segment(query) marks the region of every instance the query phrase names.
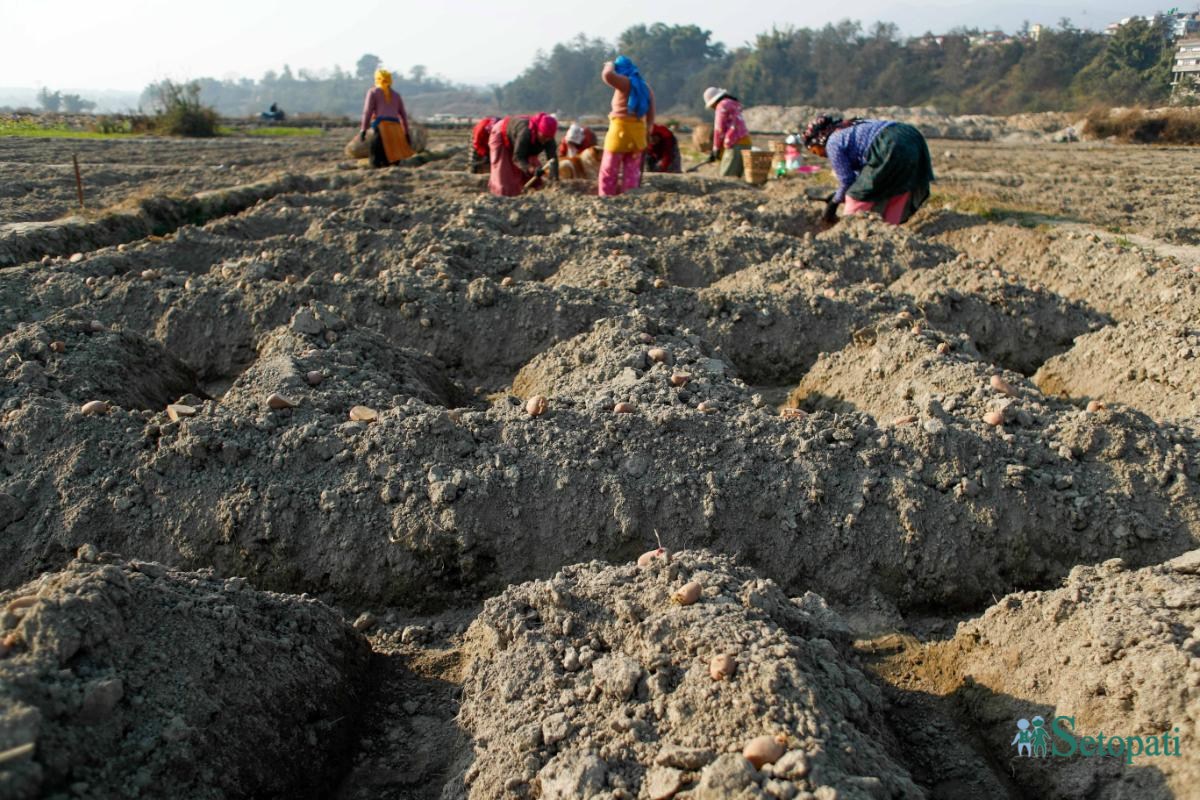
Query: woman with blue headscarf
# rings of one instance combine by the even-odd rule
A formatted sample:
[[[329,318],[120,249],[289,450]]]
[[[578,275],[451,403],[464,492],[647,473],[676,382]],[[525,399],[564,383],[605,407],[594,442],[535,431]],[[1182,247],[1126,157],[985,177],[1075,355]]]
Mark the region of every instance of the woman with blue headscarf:
[[[655,107],[653,92],[630,59],[622,55],[612,62],[605,63],[601,79],[614,90],[609,119],[609,128],[604,141],[604,150],[599,176],[599,195],[604,196],[615,196],[640,185],[643,153],[647,146],[647,131],[654,125]]]

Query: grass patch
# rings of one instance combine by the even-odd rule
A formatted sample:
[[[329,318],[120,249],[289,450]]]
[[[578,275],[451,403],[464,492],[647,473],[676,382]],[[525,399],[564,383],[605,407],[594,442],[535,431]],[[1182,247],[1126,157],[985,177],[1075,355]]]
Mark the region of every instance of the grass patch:
[[[1014,221],[1023,228],[1039,228],[1051,222],[1075,222],[1079,221],[1061,214],[1052,209],[1030,205],[997,203],[994,199],[980,194],[957,194],[938,192],[933,192],[924,206],[933,209],[943,208],[961,213],[978,216],[989,222],[999,222]]]
[[[113,139],[124,138],[139,135],[131,132],[108,132],[90,131],[74,129],[62,124],[44,126],[34,122],[26,121],[0,121],[0,136],[69,139]]]
[[[323,135],[323,130],[319,128],[282,126],[264,127],[241,130],[222,129],[222,135],[241,135],[273,138],[278,137],[311,137]]]

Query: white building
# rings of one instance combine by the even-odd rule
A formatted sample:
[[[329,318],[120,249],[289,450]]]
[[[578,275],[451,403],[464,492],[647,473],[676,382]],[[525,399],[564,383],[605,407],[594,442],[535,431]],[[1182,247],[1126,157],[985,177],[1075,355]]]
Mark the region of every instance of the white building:
[[[1189,14],[1174,14],[1171,20],[1172,28],[1172,35],[1174,39],[1188,38],[1200,32],[1200,14],[1194,13]]]
[[[1183,90],[1194,91],[1196,82],[1200,75],[1200,38],[1191,38],[1178,41],[1172,72],[1172,92]]]

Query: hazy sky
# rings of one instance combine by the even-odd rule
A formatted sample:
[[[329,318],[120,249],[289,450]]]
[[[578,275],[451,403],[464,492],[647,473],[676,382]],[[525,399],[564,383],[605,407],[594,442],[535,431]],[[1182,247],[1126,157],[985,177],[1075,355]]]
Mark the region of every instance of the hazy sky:
[[[949,0],[921,3],[856,2],[767,2],[737,3],[696,0],[537,0],[501,0],[486,3],[463,0],[377,1],[253,0],[0,0],[0,86],[138,89],[159,78],[259,76],[286,63],[294,70],[340,67],[351,70],[363,52],[377,53],[388,67],[406,72],[415,63],[454,81],[470,83],[506,82],[528,66],[537,51],[582,32],[611,40],[631,24],[644,23],[699,24],[731,48],[743,44],[773,25],[817,26],[849,16],[867,24],[879,20],[895,22],[906,35],[964,25],[1015,30],[1024,19],[1050,25],[1067,16],[1079,27],[1097,29],[1121,17],[1166,9],[1162,3],[1135,1],[966,2]],[[1180,4],[1181,9],[1196,10],[1196,5]]]

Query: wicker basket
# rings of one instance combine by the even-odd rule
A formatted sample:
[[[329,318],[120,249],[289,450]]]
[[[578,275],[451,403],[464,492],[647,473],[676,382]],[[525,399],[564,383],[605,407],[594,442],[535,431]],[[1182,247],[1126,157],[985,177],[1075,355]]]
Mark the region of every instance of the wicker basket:
[[[692,129],[692,138],[693,146],[702,153],[708,153],[712,151],[713,130],[713,126],[706,123],[701,123]]]
[[[374,135],[374,131],[369,131],[366,140],[361,140],[358,134],[354,135],[345,147],[344,151],[347,157],[357,159],[369,158],[371,143]]]
[[[741,150],[745,180],[750,183],[760,185],[766,183],[772,171],[773,152],[765,150]]]
[[[426,150],[428,138],[428,130],[423,124],[410,120],[410,125],[407,134],[411,148],[418,153]]]

